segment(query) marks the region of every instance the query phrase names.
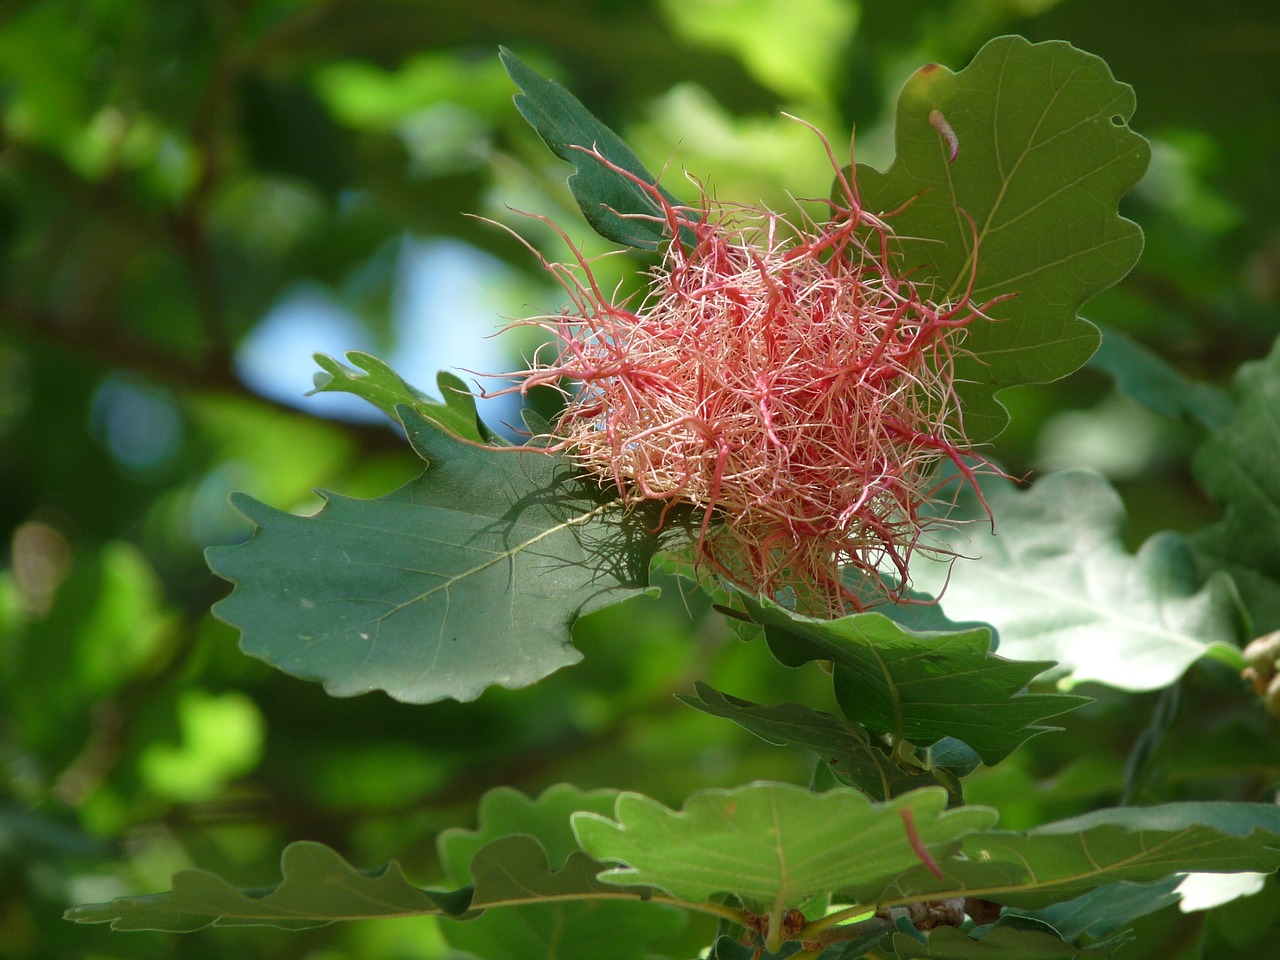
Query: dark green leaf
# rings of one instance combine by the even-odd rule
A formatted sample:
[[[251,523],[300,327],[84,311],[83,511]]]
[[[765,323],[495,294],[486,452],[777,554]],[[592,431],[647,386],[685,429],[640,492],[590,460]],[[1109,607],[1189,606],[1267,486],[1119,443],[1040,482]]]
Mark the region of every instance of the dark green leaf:
[[[637,793],[619,795],[613,820],[589,813],[575,814],[573,823],[580,845],[595,858],[626,864],[601,874],[602,880],[655,886],[682,900],[697,903],[728,892],[759,912],[762,908],[776,915],[816,895],[853,887],[876,887],[921,861],[911,844],[901,811],[910,811],[920,843],[939,861],[958,846],[960,838],[993,822],[996,812],[980,806],[946,810],[947,794],[940,788],[921,789],[879,805],[853,789],[838,787],[820,794],[787,784],[757,783],[731,790],[711,790],[693,794],[679,813]]]
[[[589,225],[603,237],[614,242],[643,249],[653,249],[669,239],[660,207],[648,190],[601,162],[595,153],[649,185],[657,182],[623,140],[595,117],[561,84],[543,77],[508,50],[501,47],[500,56],[507,71],[522,92],[514,97],[517,108],[556,156],[573,164],[577,171],[569,179],[569,186]],[[679,203],[669,193],[659,188],[669,204]]]
[[[260,529],[247,543],[207,551],[212,570],[237,586],[215,609],[218,616],[242,630],[242,648],[293,675],[323,681],[331,695],[349,696],[380,689],[405,702],[425,703],[445,698],[472,700],[489,684],[520,688],[580,658],[569,637],[578,616],[647,591],[649,561],[658,545],[650,517],[626,513],[591,480],[580,480],[565,459],[540,452],[486,449],[458,440],[403,405],[397,409],[415,450],[430,464],[421,476],[383,498],[367,501],[330,496],[324,510],[310,518],[291,516],[239,495],[234,502]]]
[[[922,943],[913,937],[898,933],[893,935],[893,945],[898,957],[904,960],[1017,960],[1103,960],[1112,954],[1109,950],[1097,947],[1082,948],[1074,946],[1050,931],[1020,929],[1009,926],[993,928],[982,937],[972,936],[953,927],[941,927],[928,933],[926,942]]]
[[[1203,933],[1198,960],[1237,960],[1266,957],[1274,952],[1277,928],[1280,928],[1280,885],[1274,876],[1269,878],[1257,895],[1233,901],[1220,908],[1211,911],[1205,916]]]
[[[876,800],[884,800],[921,786],[938,786],[940,781],[930,771],[898,762],[878,743],[874,743],[864,727],[838,717],[797,704],[761,705],[726,695],[702,683],[695,683],[697,696],[680,696],[681,700],[705,712],[732,720],[768,742],[801,746],[817,753],[841,781],[857,788]]]
[[[1255,633],[1263,634],[1280,628],[1280,504],[1280,340],[1267,359],[1242,366],[1234,387],[1238,411],[1228,426],[1207,440],[1195,458],[1196,477],[1207,493],[1227,510],[1224,519],[1194,536],[1191,541],[1210,569],[1225,569],[1232,574],[1251,614]]]
[[[1026,694],[1024,687],[1053,663],[1011,661],[990,652],[991,632],[983,627],[952,633],[914,632],[873,611],[828,622],[792,613],[768,601],[745,598],[747,609],[765,628],[770,648],[783,663],[794,666],[813,659],[833,661],[836,696],[847,717],[876,733],[925,747],[947,736],[962,740],[989,764],[995,764],[1025,740],[1049,729],[1039,722],[1077,707],[1088,701],[1060,694]]]
[[[1020,911],[1020,915],[1029,916],[1049,924],[1065,939],[1073,941],[1084,935],[1097,941],[1123,929],[1141,917],[1178,902],[1177,888],[1184,878],[1180,875],[1173,875],[1150,883],[1123,882],[1105,885],[1073,899],[1032,912]]]
[[[499,442],[478,417],[474,398],[462,380],[452,373],[441,371],[437,377],[437,384],[444,402],[437,401],[407,383],[379,358],[359,351],[350,351],[345,356],[356,370],[324,354],[314,354],[314,360],[323,369],[314,375],[315,386],[311,392],[347,392],[363,398],[397,422],[396,406],[407,405],[423,418],[437,424],[456,436],[487,443]]]
[[[1239,669],[1244,665],[1238,645],[1242,628],[1238,596],[1229,579],[1220,574],[1203,581],[1185,540],[1170,531],[1155,535],[1132,557],[1123,546],[1124,504],[1105,479],[1087,470],[1070,470],[1044,476],[1025,492],[998,478],[986,478],[982,487],[995,518],[996,536],[990,536],[984,508],[970,494],[954,518],[972,520],[941,534],[946,544],[963,558],[949,564],[917,555],[911,573],[924,588],[946,592],[942,602],[954,617],[987,617],[999,629],[1002,652],[1018,658],[1057,660],[1069,682],[1095,681],[1128,690],[1154,690],[1170,685],[1201,657],[1213,657]]]
[[[1142,231],[1116,213],[1118,200],[1143,175],[1149,156],[1149,144],[1126,126],[1136,106],[1132,88],[1115,80],[1105,62],[1059,41],[1031,44],[1019,37],[1002,37],[990,42],[957,74],[935,64],[915,72],[899,97],[896,126],[896,160],[886,173],[860,166],[857,176],[864,207],[884,213],[909,204],[890,224],[900,238],[901,262],[919,283],[935,283],[939,300],[963,297],[972,277],[972,300],[978,305],[1007,294],[1017,294],[989,310],[990,320],[972,324],[957,366],[957,384],[970,437],[983,440],[1001,431],[1008,417],[993,395],[1009,385],[1054,380],[1080,367],[1098,346],[1098,330],[1076,315],[1083,301],[1124,277],[1142,251]],[[947,128],[956,138],[953,161]]]

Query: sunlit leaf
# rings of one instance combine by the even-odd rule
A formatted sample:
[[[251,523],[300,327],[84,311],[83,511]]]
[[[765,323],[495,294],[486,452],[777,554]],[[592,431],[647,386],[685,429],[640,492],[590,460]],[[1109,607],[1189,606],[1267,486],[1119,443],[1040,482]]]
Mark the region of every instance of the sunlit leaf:
[[[521,92],[515,97],[516,107],[556,156],[573,164],[577,171],[569,179],[569,186],[589,225],[604,238],[628,246],[652,249],[667,240],[660,209],[648,191],[626,176],[602,164],[594,152],[647,184],[657,181],[620,137],[596,118],[563,86],[540,75],[505,47],[500,50],[502,62]],[[663,189],[662,193],[674,205],[677,201]]]
[[[1120,541],[1125,509],[1118,495],[1103,478],[1089,471],[1073,470],[1046,475],[1023,493],[1009,483],[991,479],[982,484],[995,518],[996,536],[990,536],[983,509],[970,496],[956,517],[982,520],[948,532],[948,545],[963,557],[952,564],[931,562],[919,555],[912,574],[925,589],[946,590],[942,602],[952,617],[986,617],[999,629],[1002,652],[1014,657],[1058,660],[1065,682],[1096,681],[1127,690],[1155,690],[1176,681],[1198,658],[1209,656],[1240,668],[1244,664],[1237,645],[1241,632],[1239,601],[1229,579],[1219,574],[1203,583],[1185,540],[1172,532],[1155,535],[1132,557]]]
[[[925,747],[947,736],[963,741],[988,763],[993,765],[1026,740],[1049,729],[1040,722],[1088,702],[1079,697],[1024,692],[1028,683],[1053,663],[1012,661],[991,652],[991,631],[983,627],[948,633],[911,631],[878,612],[856,614],[832,621],[819,620],[792,613],[766,600],[743,599],[750,616],[765,627],[770,649],[785,664],[795,666],[813,659],[833,661],[836,697],[846,717],[877,733]]]
[[[1235,385],[1237,413],[1227,427],[1208,439],[1195,458],[1196,478],[1210,496],[1226,508],[1225,518],[1195,535],[1192,542],[1210,568],[1230,571],[1249,609],[1256,635],[1280,629],[1280,402],[1280,340],[1267,359],[1242,366]]]
[[[684,901],[699,902],[728,892],[754,908],[776,912],[826,892],[887,883],[897,874],[922,861],[911,843],[902,811],[909,811],[921,844],[938,860],[957,848],[960,837],[991,824],[997,815],[990,809],[970,806],[946,811],[947,793],[940,788],[921,789],[880,805],[851,788],[839,787],[820,794],[787,784],[758,783],[731,790],[709,790],[692,795],[679,812],[636,793],[620,794],[612,820],[592,813],[575,814],[572,821],[581,847],[598,859],[625,864],[600,875],[603,880],[619,883],[653,885]]]
[[[490,450],[460,441],[402,405],[398,409],[412,445],[429,465],[422,475],[385,497],[367,501],[331,496],[321,513],[305,518],[282,513],[245,496],[235,497],[236,506],[260,528],[247,543],[208,550],[209,566],[237,588],[214,608],[218,616],[242,630],[242,649],[293,675],[322,681],[333,696],[349,696],[379,689],[402,701],[422,703],[448,698],[471,700],[490,684],[519,688],[581,658],[569,639],[577,617],[647,590],[649,561],[658,545],[651,518],[625,512],[595,482],[579,480],[566,460],[546,453]]]
[[[1149,157],[1149,144],[1126,126],[1136,107],[1132,88],[1115,80],[1104,61],[1060,41],[1032,44],[1019,37],[1002,37],[988,43],[958,74],[934,63],[910,77],[899,98],[895,131],[896,160],[886,173],[860,166],[857,176],[864,206],[885,213],[907,205],[890,223],[900,238],[901,262],[918,283],[935,282],[939,298],[962,297],[972,278],[972,300],[979,305],[1010,293],[1017,295],[991,308],[988,321],[972,323],[957,363],[958,387],[970,436],[981,440],[1001,431],[1008,417],[993,394],[1013,384],[1054,380],[1080,367],[1098,346],[1098,330],[1076,315],[1083,301],[1124,277],[1142,250],[1141,230],[1117,214],[1118,199],[1141,178]]]
[[[344,392],[354,394],[374,405],[394,421],[399,422],[395,407],[405,404],[423,418],[437,424],[457,436],[487,443],[499,442],[478,417],[474,398],[462,380],[452,373],[441,371],[437,377],[437,384],[444,402],[437,401],[404,381],[390,366],[375,356],[359,351],[350,351],[345,355],[352,368],[325,354],[317,354],[313,357],[322,370],[314,375],[314,393],[329,392]]]

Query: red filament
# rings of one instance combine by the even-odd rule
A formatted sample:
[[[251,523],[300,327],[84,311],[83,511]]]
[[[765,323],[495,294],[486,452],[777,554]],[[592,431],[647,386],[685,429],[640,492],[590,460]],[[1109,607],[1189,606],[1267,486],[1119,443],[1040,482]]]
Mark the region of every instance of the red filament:
[[[558,344],[553,360],[538,355],[509,391],[547,385],[564,391],[568,403],[544,449],[564,451],[630,503],[658,500],[699,510],[698,564],[754,592],[780,599],[805,611],[833,615],[866,607],[868,583],[899,600],[908,585],[908,560],[915,549],[929,546],[928,529],[948,520],[936,468],[949,461],[957,483],[974,483],[975,464],[954,387],[954,370],[968,324],[985,314],[970,301],[977,250],[966,291],[941,301],[931,282],[917,283],[896,264],[894,236],[886,220],[861,208],[856,188],[828,150],[840,188],[836,201],[823,201],[825,222],[717,201],[704,193],[695,207],[672,205],[657,188],[630,178],[649,194],[670,241],[638,307],[613,301],[599,288],[589,262],[575,250],[576,264],[546,264],[573,300],[563,314],[523,321],[544,328]],[[598,153],[596,160],[627,177]]]

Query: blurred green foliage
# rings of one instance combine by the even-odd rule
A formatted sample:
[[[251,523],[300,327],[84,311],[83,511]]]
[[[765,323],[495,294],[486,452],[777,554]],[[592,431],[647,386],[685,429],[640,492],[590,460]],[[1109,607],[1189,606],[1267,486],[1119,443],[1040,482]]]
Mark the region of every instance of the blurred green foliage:
[[[1263,356],[1280,328],[1280,15],[1269,0],[1118,5],[1097,0],[722,0],[568,0],[438,3],[431,0],[17,1],[0,8],[0,798],[0,956],[27,958],[441,958],[449,950],[432,920],[355,924],[302,932],[207,930],[181,939],[70,925],[59,918],[69,904],[164,888],[173,869],[198,864],[245,885],[274,879],[279,850],[292,839],[323,840],[359,864],[398,858],[424,882],[443,876],[432,839],[441,828],[473,825],[479,795],[503,783],[533,794],[555,782],[641,791],[675,805],[691,790],[769,777],[806,783],[814,763],[675,700],[699,679],[742,698],[830,707],[830,681],[816,665],[784,669],[671,579],[663,596],[596,613],[576,631],[584,662],[525,691],[490,690],[475,703],[405,707],[378,694],[338,701],[240,654],[233,631],[207,613],[227,587],[206,571],[202,548],[243,538],[249,527],[226,502],[233,488],[290,511],[314,512],[314,487],[376,497],[416,473],[414,454],[383,424],[318,419],[319,398],[285,403],[247,385],[248,344],[280,306],[306,301],[347,319],[345,347],[388,352],[487,336],[507,317],[552,310],[556,301],[534,258],[505,231],[461,215],[472,212],[516,227],[550,258],[564,254],[557,237],[509,207],[551,216],[595,253],[565,184],[565,173],[518,116],[496,52],[500,42],[572,89],[682,195],[684,169],[728,198],[779,204],[827,192],[830,171],[807,130],[778,116],[785,109],[817,124],[838,144],[856,122],[859,159],[887,164],[894,96],[909,71],[932,59],[958,69],[994,34],[1064,39],[1103,57],[1139,97],[1133,127],[1153,140],[1153,165],[1123,211],[1146,230],[1146,252],[1126,281],[1087,304],[1085,313],[1128,335],[1189,379],[1224,387],[1241,362]],[[1138,800],[1257,799],[1280,780],[1275,726],[1223,667],[1205,663],[1184,679],[1176,716],[1161,714],[1158,697],[1085,687],[1098,701],[966,783],[968,800],[997,806],[1014,829],[1117,801],[1126,788],[1126,758],[1143,743]],[[1013,471],[1090,464],[1112,474],[1130,510],[1129,546],[1158,529],[1195,530],[1219,516],[1192,479],[1191,454],[1206,434],[1199,423],[1158,417],[1116,393],[1104,366],[1052,385],[1006,392],[1014,421],[990,451]],[[433,333],[412,335],[408,244],[451,240],[505,263],[481,302],[460,304]],[[1196,957],[1203,925],[1210,958],[1265,941],[1279,903],[1272,880],[1258,897],[1204,916],[1167,910],[1142,924],[1128,957]],[[620,283],[636,264],[613,257],[599,267],[604,284]],[[443,351],[429,360],[444,369],[459,362]]]

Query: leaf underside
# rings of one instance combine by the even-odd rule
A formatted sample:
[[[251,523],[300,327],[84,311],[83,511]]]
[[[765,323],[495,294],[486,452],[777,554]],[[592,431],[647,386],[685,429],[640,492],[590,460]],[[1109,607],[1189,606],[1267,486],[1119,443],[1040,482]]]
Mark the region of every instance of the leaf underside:
[[[841,786],[821,794],[787,784],[754,784],[736,789],[703,791],[689,798],[681,812],[673,811],[646,797],[625,792],[619,796],[612,820],[592,813],[575,814],[573,822],[580,845],[597,859],[627,864],[601,876],[616,883],[653,885],[682,900],[697,902],[728,892],[755,909],[777,910],[799,904],[816,895],[849,888],[882,886],[921,860],[911,844],[900,810],[910,811],[921,844],[939,859],[957,847],[959,838],[994,821],[995,811],[976,806],[946,811],[947,793],[940,788],[919,789],[885,804],[874,804],[860,792]]]

